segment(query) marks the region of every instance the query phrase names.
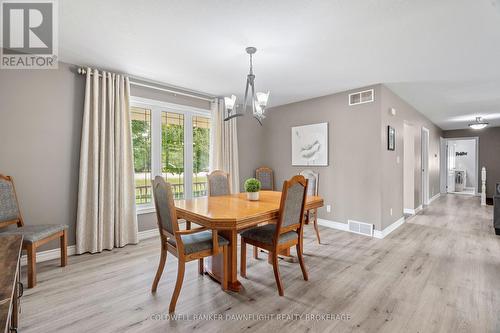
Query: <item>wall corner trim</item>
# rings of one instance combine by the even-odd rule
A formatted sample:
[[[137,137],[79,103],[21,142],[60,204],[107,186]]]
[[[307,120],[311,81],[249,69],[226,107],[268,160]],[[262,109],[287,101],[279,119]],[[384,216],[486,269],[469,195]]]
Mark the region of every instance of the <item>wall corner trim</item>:
[[[39,252],[36,253],[36,261],[37,263],[56,259],[60,259],[60,248],[53,249]],[[155,237],[159,235],[158,228],[154,228],[152,229],[138,232],[138,238],[139,242],[143,240]],[[76,253],[76,245],[72,245],[67,247],[68,256],[74,256]],[[21,265],[25,266],[27,263],[27,259],[26,255],[22,255],[21,260]]]
[[[441,195],[441,193],[438,193],[435,195],[429,200],[429,204],[431,204],[434,200],[438,199]]]
[[[399,219],[381,231],[379,230],[374,230],[373,238],[383,239],[403,224],[405,223],[405,218],[404,216]]]

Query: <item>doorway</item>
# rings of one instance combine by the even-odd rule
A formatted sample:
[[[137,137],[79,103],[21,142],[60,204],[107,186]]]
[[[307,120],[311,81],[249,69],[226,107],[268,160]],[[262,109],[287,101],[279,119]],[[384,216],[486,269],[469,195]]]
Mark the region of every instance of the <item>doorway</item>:
[[[479,138],[475,137],[470,138],[452,138],[446,139],[446,192],[449,193],[467,195],[476,195],[478,193],[478,186],[479,182],[478,177],[478,148]]]
[[[421,189],[422,187],[422,205],[429,205],[429,173],[428,169],[429,165],[429,129],[422,127],[421,134],[421,148],[422,146],[421,152],[422,156],[421,157],[421,166],[422,174],[421,178],[422,184]]]
[[[415,200],[414,196],[415,188],[414,184],[415,174],[415,142],[414,129],[412,125],[405,122],[404,127],[403,156],[403,197],[404,213],[414,215],[415,213]]]

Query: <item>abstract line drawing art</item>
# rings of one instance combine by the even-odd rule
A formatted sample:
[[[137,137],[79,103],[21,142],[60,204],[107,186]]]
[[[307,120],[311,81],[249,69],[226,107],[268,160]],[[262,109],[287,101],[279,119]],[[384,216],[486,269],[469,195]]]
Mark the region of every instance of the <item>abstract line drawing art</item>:
[[[313,124],[309,125],[292,127],[292,166],[328,166],[328,123],[320,123],[318,124]]]

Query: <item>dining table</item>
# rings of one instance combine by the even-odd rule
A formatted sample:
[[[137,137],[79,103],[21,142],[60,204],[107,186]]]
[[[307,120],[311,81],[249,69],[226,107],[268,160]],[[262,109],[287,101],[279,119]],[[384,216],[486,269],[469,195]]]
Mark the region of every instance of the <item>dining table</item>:
[[[250,228],[267,223],[277,223],[281,198],[281,191],[260,191],[258,201],[248,201],[246,193],[217,196],[201,197],[191,199],[175,200],[177,217],[204,227],[215,230],[229,241],[228,250],[228,276],[222,277],[223,265],[222,254],[207,258],[205,262],[205,272],[221,284],[223,278],[228,279],[228,288],[232,291],[239,292],[242,286],[237,277],[237,266],[238,233]],[[307,196],[304,211],[320,208],[323,204],[323,199],[319,196]],[[288,249],[288,253],[281,253],[285,256],[290,254]]]

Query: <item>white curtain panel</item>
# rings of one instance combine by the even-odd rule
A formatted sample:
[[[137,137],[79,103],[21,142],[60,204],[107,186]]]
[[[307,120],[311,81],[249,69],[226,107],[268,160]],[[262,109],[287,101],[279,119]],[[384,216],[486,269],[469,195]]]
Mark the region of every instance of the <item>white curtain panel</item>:
[[[212,104],[211,148],[210,155],[210,171],[217,170],[222,170],[229,173],[231,193],[239,193],[239,175],[237,125],[237,119],[233,119],[229,121],[224,121],[225,115],[225,107],[223,98],[217,98]]]
[[[76,252],[80,254],[86,252],[96,253],[105,249],[110,250],[115,247],[122,247],[128,244],[136,244],[138,240],[138,229],[135,202],[135,194],[133,160],[129,104],[130,96],[130,85],[128,77],[106,72],[101,72],[87,68],[84,111],[81,142],[78,205],[76,232]]]

